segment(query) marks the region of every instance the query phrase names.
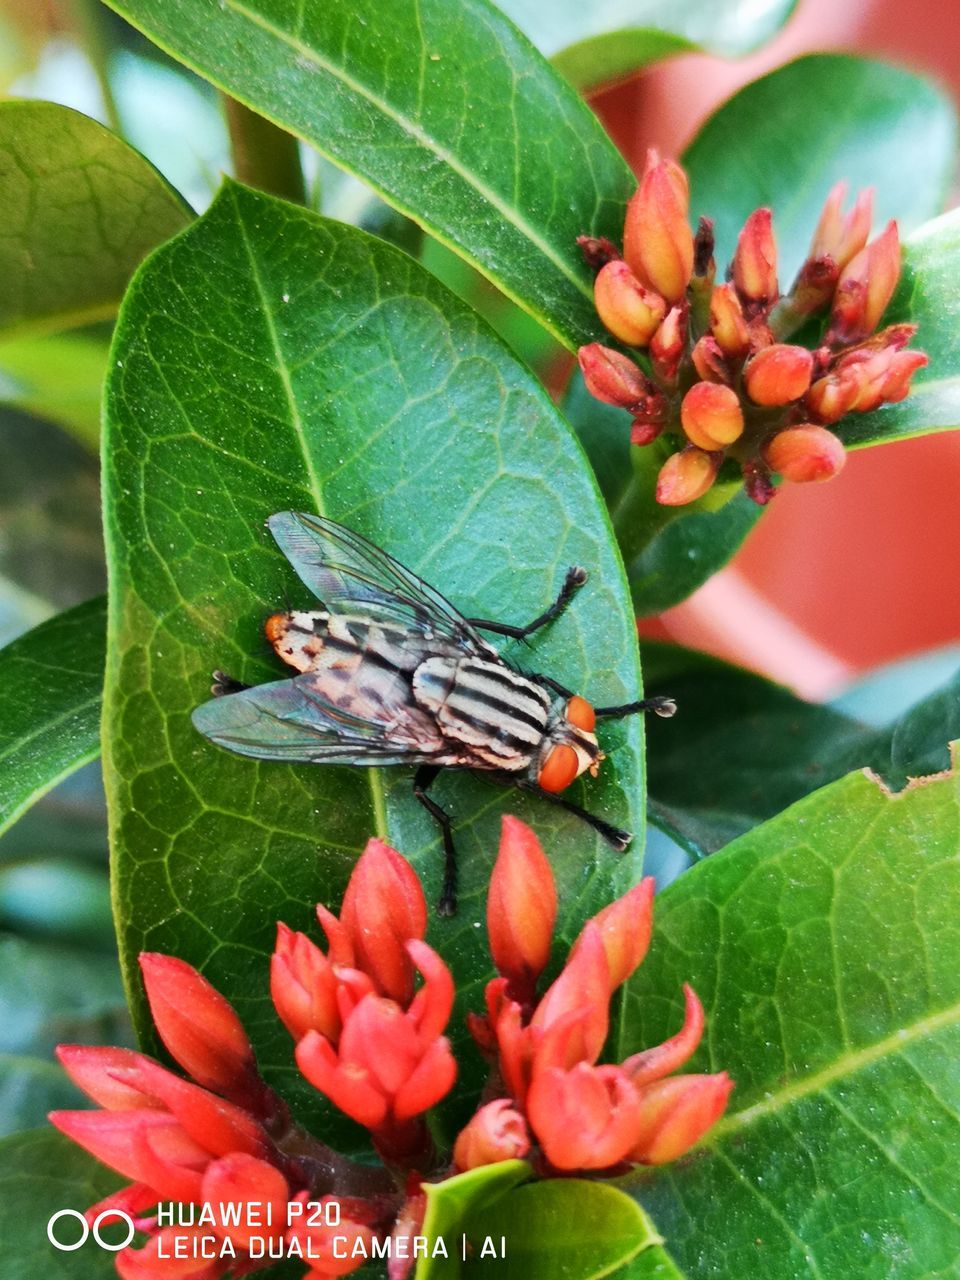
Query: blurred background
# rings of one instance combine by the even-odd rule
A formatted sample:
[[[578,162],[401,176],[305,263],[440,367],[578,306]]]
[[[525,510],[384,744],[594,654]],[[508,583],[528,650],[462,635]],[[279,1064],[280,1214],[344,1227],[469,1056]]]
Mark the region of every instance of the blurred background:
[[[732,562],[683,604],[640,622],[641,635],[704,650],[770,676],[810,700],[830,700],[869,724],[885,724],[960,668],[960,592],[944,572],[960,486],[960,433],[952,432],[853,453],[842,476],[826,485],[785,487]],[[103,788],[96,763],[62,783],[0,839],[0,965],[10,979],[0,985],[0,1133],[40,1124],[48,1108],[71,1104],[75,1096],[49,1058],[56,1041],[122,1043],[130,1037],[112,943]],[[99,392],[111,327],[104,324],[46,339],[43,393],[30,381],[35,349],[14,340],[0,344],[0,644],[61,609],[101,593],[105,586],[99,516],[97,443]],[[95,0],[0,0],[0,92],[57,101],[99,119],[144,153],[199,212],[210,202],[222,172],[231,172],[229,136],[218,96],[209,86],[170,60]],[[960,101],[960,30],[943,0],[800,0],[785,28],[756,54],[733,62],[697,54],[678,56],[591,95],[592,105],[637,171],[648,144],[678,155],[710,112],[741,85],[809,50],[844,49],[891,60],[932,77]],[[365,187],[303,149],[309,201],[331,216],[365,227],[399,243],[478,308],[559,396],[572,362],[541,329],[452,254],[371,196]],[[653,851],[664,879],[682,862],[677,850],[656,832]]]

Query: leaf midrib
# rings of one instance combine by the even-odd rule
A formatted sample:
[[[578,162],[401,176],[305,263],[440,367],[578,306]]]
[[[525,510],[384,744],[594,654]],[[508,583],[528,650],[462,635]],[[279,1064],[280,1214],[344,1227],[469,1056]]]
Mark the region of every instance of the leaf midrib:
[[[960,1021],[960,1001],[907,1027],[899,1027],[879,1041],[842,1055],[827,1067],[777,1091],[768,1093],[762,1100],[740,1111],[727,1115],[711,1131],[710,1139],[704,1146],[710,1147],[765,1117],[774,1114],[801,1099],[824,1090],[834,1082],[862,1070],[924,1037]]]
[[[322,483],[309,448],[302,418],[294,394],[289,372],[281,350],[273,314],[259,272],[242,213],[237,201],[232,200],[250,270],[273,350],[277,369],[284,390],[290,423],[296,436],[304,462],[307,478],[317,513],[322,516],[327,516],[323,495]],[[385,797],[379,769],[368,767],[365,771],[370,790],[375,834],[387,841],[388,834]]]

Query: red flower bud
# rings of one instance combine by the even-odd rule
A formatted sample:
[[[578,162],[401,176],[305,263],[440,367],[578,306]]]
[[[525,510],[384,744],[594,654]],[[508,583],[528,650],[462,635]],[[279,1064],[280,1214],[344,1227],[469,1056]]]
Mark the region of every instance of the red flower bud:
[[[479,1109],[457,1138],[453,1152],[454,1165],[459,1172],[505,1160],[523,1158],[529,1150],[530,1142],[525,1119],[521,1113],[511,1106],[509,1099],[501,1098],[487,1104]]]
[[[641,1133],[637,1092],[623,1071],[617,1066],[594,1067],[582,1062],[567,1071],[553,1067],[534,1079],[527,1098],[527,1116],[547,1158],[556,1169],[579,1170],[610,1168],[622,1162],[638,1143]]]
[[[292,1198],[288,1212],[292,1223],[286,1233],[287,1243],[298,1243],[304,1260],[311,1269],[305,1274],[305,1280],[316,1274],[318,1280],[346,1275],[358,1270],[371,1255],[375,1233],[368,1224],[357,1219],[361,1206],[348,1199],[329,1196],[317,1197],[304,1190]],[[336,1226],[328,1223],[325,1207],[336,1200],[340,1206],[340,1219]],[[317,1202],[325,1209],[318,1213],[311,1207]],[[363,1244],[354,1253],[358,1241]]]
[[[696,994],[688,984],[684,984],[685,1006],[685,1020],[681,1031],[660,1045],[633,1055],[621,1065],[635,1086],[644,1086],[676,1071],[692,1056],[699,1044],[704,1026],[704,1018],[702,1006]]]
[[[643,446],[650,444],[662,434],[665,428],[665,422],[642,417],[636,417],[631,424],[631,432],[630,439],[632,445]]]
[[[683,505],[695,501],[708,491],[716,479],[721,459],[717,453],[707,452],[691,445],[668,458],[659,472],[656,490],[656,500],[663,505]],[[700,384],[712,386],[716,384]]]
[[[624,257],[635,275],[670,303],[681,300],[691,277],[694,257],[693,234],[687,220],[689,197],[687,178],[681,167],[671,160],[661,161],[655,149],[648,150],[646,166],[637,191],[629,202],[624,229]]]
[[[681,422],[688,439],[701,450],[712,451],[721,449],[737,440],[744,430],[744,417],[738,396],[731,387],[712,382],[699,382],[694,384],[686,394],[681,404]],[[700,492],[705,492],[713,481],[712,476]],[[694,464],[686,462],[685,467],[693,469]],[[695,475],[697,484],[702,477]]]
[[[596,398],[605,403],[632,410],[645,404],[648,397],[657,394],[657,390],[630,359],[621,353],[597,343],[581,346],[578,352],[578,359],[588,391]]]
[[[178,958],[157,953],[140,953],[140,963],[152,1016],[160,1037],[173,1058],[201,1085],[227,1096],[243,1095],[259,1083],[252,1048],[235,1011],[226,999],[190,965]]]
[[[551,867],[534,832],[516,817],[503,816],[499,852],[491,877],[487,903],[487,923],[491,954],[498,972],[509,980],[508,994],[522,1004],[531,1003],[537,979],[549,960],[551,940],[557,909],[556,887]]]
[[[836,344],[844,344],[860,340],[875,330],[892,297],[899,279],[901,264],[901,253],[896,222],[891,221],[880,236],[855,255],[842,272],[837,284],[828,340]]]
[[[611,995],[637,969],[647,953],[651,937],[653,918],[653,902],[655,883],[653,877],[647,877],[625,894],[604,908],[591,921],[599,929],[609,970],[609,990]],[[580,945],[581,934],[573,948]]]
[[[424,938],[427,922],[427,907],[420,881],[411,865],[395,850],[381,840],[372,837],[351,873],[339,916],[352,944],[356,966],[370,976],[381,993],[405,1006],[413,997],[414,967],[406,948],[408,940]]]
[[[594,290],[595,305],[601,321],[614,336],[626,344],[642,347],[646,346],[665,315],[666,304],[660,295],[644,287],[623,260],[608,262],[597,275]]]
[[[211,1163],[203,1175],[202,1193],[204,1205],[209,1205],[215,1220],[212,1227],[218,1234],[245,1250],[253,1237],[265,1236],[279,1242],[284,1233],[289,1190],[286,1179],[275,1167],[263,1160],[245,1154],[231,1154]]]
[[[729,1076],[725,1072],[714,1075],[686,1075],[658,1081],[639,1090],[639,1135],[629,1154],[631,1159],[644,1164],[662,1164],[676,1159],[690,1149],[722,1115],[733,1086]]]
[[[281,922],[278,926],[277,940],[270,967],[270,986],[272,999],[278,1014],[294,1040],[299,1040],[311,1029],[319,1031],[334,1043],[338,1038],[341,1024],[337,1000],[337,976],[327,956],[304,934],[293,931]]]
[[[49,1119],[54,1126],[97,1159],[126,1177],[154,1188],[157,1199],[199,1201],[202,1196],[202,1170],[211,1160],[211,1153],[187,1135],[182,1126],[167,1112],[139,1109],[131,1111],[57,1111],[50,1113]]]
[[[744,373],[745,388],[751,400],[756,404],[764,406],[783,406],[803,396],[809,387],[813,368],[813,356],[805,347],[776,343],[758,352],[748,361]]]
[[[873,209],[873,189],[867,189],[859,193],[852,209],[846,215],[842,215],[842,206],[847,190],[847,182],[840,181],[833,187],[827,197],[812,241],[809,255],[810,259],[830,257],[840,271],[866,245],[872,223]]]
[[[840,472],[846,460],[845,450],[840,440],[824,427],[812,424],[803,424],[783,429],[765,443],[762,450],[763,456],[773,471],[778,472],[787,480],[798,483],[828,480]]]
[[[761,208],[754,211],[748,218],[740,234],[733,261],[733,280],[742,301],[765,306],[775,301],[778,293],[777,274],[777,252],[772,230],[772,216],[769,208]]]
[[[610,971],[601,927],[594,921],[588,921],[569,956],[566,965],[540,1001],[531,1021],[531,1027],[536,1031],[546,1031],[562,1021],[565,1028],[561,1056],[565,1066],[582,1059],[595,1063],[606,1039],[609,1023]]]
[[[710,326],[711,332],[723,354],[736,359],[747,353],[749,343],[749,331],[734,284],[727,283],[714,288],[711,296],[710,309]]]
[[[910,392],[910,382],[914,373],[929,363],[929,357],[923,351],[899,351],[894,356],[883,389],[883,401],[889,403],[897,402],[905,398]]]

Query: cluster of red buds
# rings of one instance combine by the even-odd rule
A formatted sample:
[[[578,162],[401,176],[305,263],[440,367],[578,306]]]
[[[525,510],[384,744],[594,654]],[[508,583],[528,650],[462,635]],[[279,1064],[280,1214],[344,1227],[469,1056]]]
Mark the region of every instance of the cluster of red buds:
[[[723,1112],[732,1084],[726,1074],[671,1076],[695,1051],[704,1026],[701,1004],[687,987],[685,1024],[676,1036],[617,1065],[596,1065],[607,1034],[610,997],[644,959],[652,927],[652,881],[646,880],[587,922],[558,977],[538,999],[536,985],[548,961],[557,905],[553,872],[532,830],[506,817],[487,904],[490,944],[498,974],[486,987],[486,1016],[470,1016],[470,1031],[493,1066],[481,1107],[455,1140],[452,1155],[436,1152],[424,1114],[451,1090],[457,1068],[444,1032],[452,1009],[455,984],[445,963],[424,941],[428,910],[417,874],[401,855],[380,840],[371,840],[351,876],[339,916],[317,907],[328,949],[280,923],[269,983],[276,1011],[294,1040],[301,1074],[341,1110],[367,1129],[383,1165],[356,1164],[301,1128],[257,1069],[252,1047],[232,1006],[191,965],[170,956],[143,953],[140,966],[158,1035],[188,1080],[138,1051],[62,1045],[58,1054],[69,1075],[101,1110],[54,1112],[50,1119],[65,1134],[132,1183],[87,1210],[89,1222],[110,1211],[126,1213],[148,1241],[116,1253],[116,1268],[123,1280],[209,1280],[254,1272],[288,1256],[304,1260],[311,1278],[348,1274],[372,1256],[387,1256],[390,1280],[403,1280],[414,1260],[411,1250],[388,1245],[417,1235],[427,1206],[423,1183],[505,1159],[527,1158],[539,1176],[618,1174],[633,1163],[662,1164],[688,1151]],[[161,1210],[168,1203],[204,1207],[205,1218],[171,1223]],[[336,1202],[338,1214],[329,1223],[315,1209]],[[190,1251],[212,1232],[219,1248]]]
[[[683,440],[683,447],[666,459],[658,478],[657,501],[681,506],[705,495],[728,457],[740,465],[749,497],[762,506],[774,495],[773,472],[794,483],[829,479],[840,471],[846,458],[842,442],[831,429],[848,412],[864,413],[907,397],[913,373],[928,363],[925,353],[906,349],[916,326],[898,323],[875,332],[899,280],[902,253],[894,221],[870,244],[873,192],[861,192],[849,213],[842,210],[847,185],[840,183],[828,195],[809,253],[788,293],[780,295],[771,211],[760,207],[744,223],[726,282],[716,285],[712,222],[702,217],[695,237],[688,222],[688,181],[682,167],[650,150],[639,187],[627,207],[622,257],[610,240],[581,236],[578,241],[589,264],[596,268],[595,302],[600,320],[615,338],[637,350],[635,359],[596,342],[580,348],[578,355],[587,387],[594,396],[633,414],[632,443],[646,446],[665,433]],[[787,341],[797,334],[812,335],[808,347]]]

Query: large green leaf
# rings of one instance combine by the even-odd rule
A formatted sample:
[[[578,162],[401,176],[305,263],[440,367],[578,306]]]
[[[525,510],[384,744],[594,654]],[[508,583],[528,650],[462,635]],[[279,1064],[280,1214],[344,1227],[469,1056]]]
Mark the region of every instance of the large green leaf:
[[[785,1280],[802,1277],[915,1278],[954,1274],[960,1250],[960,1102],[956,1066],[960,1049],[960,799],[955,771],[891,795],[867,775],[856,773],[814,794],[690,871],[660,896],[652,950],[631,987],[628,1052],[674,1032],[681,1021],[680,984],[689,980],[707,1006],[708,1029],[693,1070],[728,1070],[736,1083],[730,1110],[697,1154],[672,1166],[631,1176],[629,1185],[653,1217],[680,1266],[698,1277]]]
[[[649,690],[676,697],[681,712],[671,722],[651,725],[648,805],[652,820],[695,854],[710,853],[817,789],[858,767],[871,767],[891,788],[902,789],[909,779],[948,767],[947,743],[960,735],[960,675],[955,677],[884,727],[873,727],[828,706],[807,703],[784,688],[754,674],[696,654],[652,646],[645,649]]]
[[[237,1002],[274,1079],[291,1084],[291,1044],[270,1010],[265,981],[276,919],[309,929],[312,902],[336,902],[358,851],[372,832],[385,833],[423,870],[431,901],[438,893],[440,865],[436,827],[411,797],[409,772],[288,766],[242,760],[213,747],[192,728],[189,712],[208,696],[211,667],[257,683],[283,675],[262,639],[263,618],[287,600],[310,606],[310,597],[273,545],[263,521],[277,509],[319,510],[348,523],[435,583],[468,615],[532,617],[551,599],[571,562],[588,566],[592,579],[563,618],[513,658],[568,682],[603,703],[634,695],[638,684],[636,641],[622,572],[596,488],[578,447],[540,387],[470,311],[405,255],[357,231],[230,184],[202,221],[152,258],[135,281],[120,318],[107,394],[106,508],[112,592],[108,650],[105,767],[115,849],[116,904],[128,976],[141,947],[178,952],[203,968]],[[521,811],[540,831],[560,879],[564,938],[636,872],[638,855],[619,857],[577,820],[547,805],[460,775],[448,775],[434,790],[455,821],[463,880],[460,917],[431,926],[473,1007],[488,969],[479,922],[502,811]],[[591,807],[634,829],[641,820],[641,726],[634,720],[602,730],[609,757],[599,781],[574,789]]]
[[[57,782],[98,754],[101,693],[104,664],[105,601],[96,599],[51,619],[0,650],[0,690],[3,696],[0,717],[0,832]]]
[[[596,0],[588,5],[575,0],[555,0],[547,6],[539,0],[497,0],[501,7],[574,84],[585,88],[626,75],[659,58],[700,47],[729,57],[744,53],[773,36],[794,9],[796,0],[775,0],[758,6],[748,0],[675,0],[668,6],[660,0]]]
[[[185,226],[191,211],[146,160],[100,124],[68,108],[47,102],[10,101],[0,104],[0,278],[5,283],[0,298],[0,330],[61,329],[113,315],[134,270],[147,252]]]
[[[341,166],[361,176],[387,200],[458,251],[572,348],[598,336],[590,278],[574,242],[582,231],[619,237],[625,201],[632,189],[631,173],[587,107],[488,0],[390,0],[332,0],[296,8],[285,0],[110,0],[111,5],[169,52],[244,103],[309,141]]]
[[[878,224],[894,216],[907,231],[940,210],[955,161],[956,121],[953,106],[930,82],[897,68],[843,55],[816,55],[800,59],[744,87],[710,118],[682,158],[691,179],[691,213],[716,220],[718,270],[724,271],[745,218],[759,205],[772,207],[784,288],[788,286],[810,243],[825,196],[836,181],[848,179],[852,188],[874,186]],[[630,417],[624,412],[595,405],[574,393],[567,405],[590,456],[599,449],[609,464],[618,420],[624,444],[618,447],[620,484],[612,511],[638,613],[653,614],[686,598],[733,556],[762,512],[740,494],[727,503],[715,491],[686,508],[656,508],[653,500],[656,472],[663,458],[656,445],[633,451],[633,471],[624,464]],[[952,283],[957,273],[958,224],[949,217],[922,229],[907,246],[903,285],[890,310],[891,318],[912,320],[921,326],[917,344],[931,353],[931,365],[915,379],[915,392],[904,402],[865,417],[849,416],[839,432],[853,448],[957,424],[957,304]]]
[[[81,1213],[118,1187],[120,1179],[64,1137],[49,1129],[16,1134],[0,1142],[0,1250],[5,1280],[95,1280],[107,1280],[116,1275],[113,1263],[116,1255],[98,1247],[91,1238],[76,1251],[61,1251],[53,1247],[47,1236],[47,1220],[65,1208]],[[77,1241],[81,1235],[78,1221],[63,1219],[52,1229],[65,1244]],[[109,1228],[104,1229],[104,1238],[110,1239]]]

